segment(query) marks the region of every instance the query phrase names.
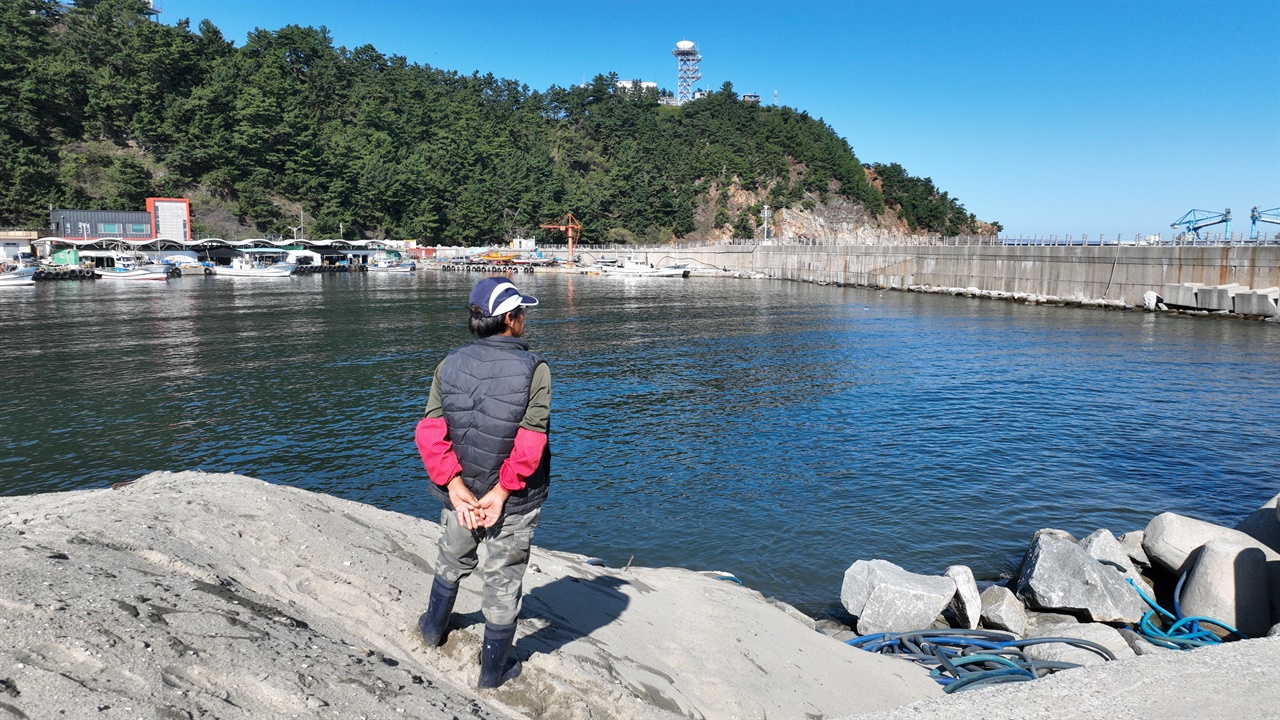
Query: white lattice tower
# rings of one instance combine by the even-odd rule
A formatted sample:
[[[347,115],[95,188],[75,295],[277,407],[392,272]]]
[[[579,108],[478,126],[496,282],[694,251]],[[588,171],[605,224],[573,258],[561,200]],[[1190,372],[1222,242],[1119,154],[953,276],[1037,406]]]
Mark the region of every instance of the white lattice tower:
[[[677,102],[681,105],[693,99],[693,86],[701,77],[699,67],[701,57],[693,41],[683,40],[678,42],[672,53],[677,59],[678,70],[677,74],[678,82]]]

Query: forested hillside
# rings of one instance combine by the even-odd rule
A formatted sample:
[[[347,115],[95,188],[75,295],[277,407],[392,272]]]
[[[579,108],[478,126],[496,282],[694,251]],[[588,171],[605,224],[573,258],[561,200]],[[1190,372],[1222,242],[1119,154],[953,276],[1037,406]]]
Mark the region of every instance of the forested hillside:
[[[786,107],[764,107],[741,101],[728,83],[708,97],[677,108],[659,105],[658,92],[617,89],[614,75],[598,76],[589,86],[532,90],[516,81],[442,70],[381,54],[374,47],[335,48],[325,29],[296,27],[254,32],[239,48],[210,23],[166,25],[145,19],[142,0],[79,0],[69,8],[51,0],[0,0],[0,207],[0,226],[43,226],[50,206],[138,209],[147,195],[192,197],[197,223],[234,222],[253,232],[285,233],[305,211],[309,236],[418,238],[432,243],[477,244],[503,240],[572,211],[583,222],[586,241],[664,240],[732,227],[739,238],[753,233],[759,204],[809,208],[836,195],[862,206],[873,219],[889,211],[915,230],[953,234],[976,231],[979,222],[953,198],[895,165],[864,168],[847,143],[823,122]]]

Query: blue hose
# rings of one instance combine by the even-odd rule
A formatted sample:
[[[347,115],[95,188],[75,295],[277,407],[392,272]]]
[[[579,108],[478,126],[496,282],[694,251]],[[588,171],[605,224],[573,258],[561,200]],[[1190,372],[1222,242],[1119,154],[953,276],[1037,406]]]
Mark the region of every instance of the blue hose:
[[[909,660],[931,668],[930,676],[948,693],[991,684],[1029,681],[1059,670],[1078,667],[1072,663],[1035,660],[1025,654],[1021,648],[1030,645],[1056,643],[1072,645],[1097,653],[1107,660],[1115,659],[1109,650],[1095,643],[1075,638],[1041,638],[1022,640],[1009,633],[986,630],[929,629],[902,633],[877,633],[858,637],[845,641],[852,647]]]
[[[1138,593],[1151,609],[1145,612],[1136,630],[1155,645],[1169,649],[1188,650],[1203,646],[1220,644],[1223,640],[1220,636],[1202,625],[1211,625],[1223,629],[1228,636],[1234,636],[1244,639],[1248,637],[1237,629],[1215,619],[1201,616],[1183,616],[1180,605],[1180,596],[1187,577],[1185,572],[1179,579],[1174,592],[1174,613],[1170,613],[1149,596],[1131,577],[1125,579]],[[1160,617],[1167,621],[1167,627],[1162,628],[1156,623]]]

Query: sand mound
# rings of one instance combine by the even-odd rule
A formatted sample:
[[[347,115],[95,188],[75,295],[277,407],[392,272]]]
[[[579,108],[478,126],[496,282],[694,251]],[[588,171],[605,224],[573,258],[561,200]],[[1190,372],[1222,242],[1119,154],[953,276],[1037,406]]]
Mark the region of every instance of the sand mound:
[[[853,650],[814,631],[755,592],[686,569],[603,568],[578,555],[534,549],[514,656],[522,661],[522,674],[494,692],[473,690],[482,628],[478,577],[464,581],[450,638],[442,648],[427,649],[417,636],[415,625],[429,592],[437,524],[322,495],[230,474],[154,473],[120,488],[0,499],[0,629],[6,641],[0,651],[0,716],[136,718],[382,717],[739,718],[838,716],[888,709],[942,694],[923,672],[908,664]]]

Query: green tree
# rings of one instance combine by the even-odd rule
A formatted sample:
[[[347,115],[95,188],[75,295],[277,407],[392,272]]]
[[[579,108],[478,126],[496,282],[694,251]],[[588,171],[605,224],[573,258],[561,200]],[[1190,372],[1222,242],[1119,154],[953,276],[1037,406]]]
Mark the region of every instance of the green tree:
[[[104,209],[139,211],[145,209],[145,202],[147,198],[155,195],[155,189],[151,173],[136,159],[127,155],[117,156],[108,173],[109,190]]]

